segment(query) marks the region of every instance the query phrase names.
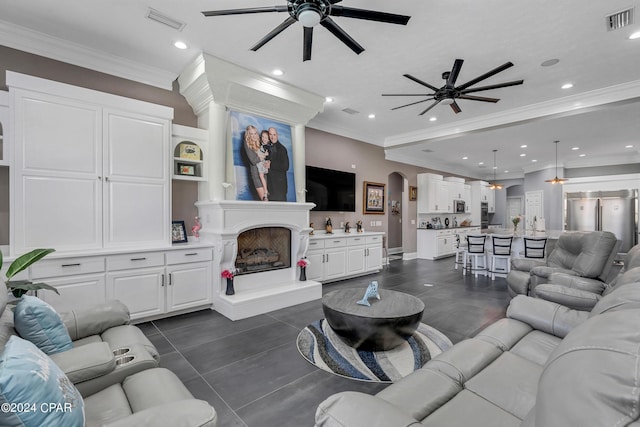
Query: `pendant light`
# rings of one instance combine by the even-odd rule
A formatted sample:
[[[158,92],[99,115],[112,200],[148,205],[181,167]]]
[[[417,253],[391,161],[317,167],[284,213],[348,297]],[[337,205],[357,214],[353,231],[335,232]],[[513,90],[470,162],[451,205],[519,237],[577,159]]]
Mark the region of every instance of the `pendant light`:
[[[496,154],[498,150],[494,149],[493,151],[494,155],[493,169],[493,173],[494,177],[493,178],[493,182],[489,187],[489,189],[494,190],[499,190],[503,189],[503,186],[497,183],[496,180],[496,168],[497,170],[496,161]]]
[[[558,149],[558,145],[559,141],[555,140],[557,141],[554,141],[555,145],[555,171],[556,171],[554,179],[546,180],[544,181],[554,184],[562,184],[567,181],[568,181],[568,179],[562,178],[558,178],[558,154],[557,156]]]

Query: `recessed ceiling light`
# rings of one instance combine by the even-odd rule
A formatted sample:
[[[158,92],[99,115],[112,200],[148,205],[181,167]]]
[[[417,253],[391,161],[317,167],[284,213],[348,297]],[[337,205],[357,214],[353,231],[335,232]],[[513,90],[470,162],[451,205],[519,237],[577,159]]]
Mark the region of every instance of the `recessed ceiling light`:
[[[284,75],[284,71],[280,69],[274,69],[272,72],[272,74],[276,76],[280,76]]]
[[[484,162],[479,162],[478,165],[484,165]]]
[[[536,159],[532,159],[531,162],[534,163],[538,161]]]
[[[461,159],[466,160],[469,158],[466,156],[465,156]]]
[[[497,170],[497,166],[493,166],[493,169],[496,170]]]
[[[521,157],[526,157],[526,154],[525,153],[521,153],[520,156]]]
[[[334,102],[334,98],[330,97],[326,97],[325,100],[325,102],[329,103]]]
[[[521,148],[527,148],[527,146],[528,145],[524,144],[519,147]]]
[[[176,41],[174,44],[175,47],[182,50],[187,49],[188,46],[183,42],[181,41]]]
[[[580,154],[579,157],[584,157],[587,155],[585,154]]]
[[[640,31],[636,32],[630,35],[629,38],[630,40],[639,39],[640,37]]]
[[[631,145],[626,145],[625,148],[632,148],[635,146]]]
[[[509,171],[508,170],[504,170],[504,173],[509,173]]]
[[[550,59],[541,63],[541,66],[546,67],[556,65],[559,61],[559,59]]]
[[[436,117],[432,117],[428,120],[431,121],[432,121],[432,122],[437,120],[437,118]]]
[[[571,150],[576,151],[580,149],[580,148],[576,146],[577,147],[572,147]]]
[[[374,119],[376,117],[375,114],[369,114],[368,117],[370,119]]]
[[[566,83],[561,86],[562,89],[569,89],[573,87],[573,84],[571,83]]]

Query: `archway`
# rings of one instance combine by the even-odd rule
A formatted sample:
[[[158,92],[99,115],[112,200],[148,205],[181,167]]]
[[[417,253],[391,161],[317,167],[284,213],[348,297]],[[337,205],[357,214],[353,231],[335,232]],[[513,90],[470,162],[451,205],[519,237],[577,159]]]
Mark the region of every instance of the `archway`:
[[[408,182],[399,172],[394,172],[388,175],[388,205],[389,209],[387,217],[387,228],[386,245],[388,253],[388,258],[392,258],[401,259],[404,250],[403,245],[403,227],[408,214],[407,210],[408,194],[407,196]]]

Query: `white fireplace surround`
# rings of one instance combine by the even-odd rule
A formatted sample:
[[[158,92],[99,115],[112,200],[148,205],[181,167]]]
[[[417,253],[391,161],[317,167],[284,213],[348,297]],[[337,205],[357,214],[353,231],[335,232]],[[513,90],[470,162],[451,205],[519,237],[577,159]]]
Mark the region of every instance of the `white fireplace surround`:
[[[315,281],[299,281],[299,268],[295,265],[299,259],[303,258],[307,250],[311,229],[309,225],[309,210],[315,205],[308,203],[233,201],[196,202],[203,227],[200,233],[201,239],[214,243],[218,251],[216,258],[219,262],[214,265],[213,277],[214,285],[214,309],[232,320],[238,320],[297,304],[318,299],[322,297],[322,284]],[[291,268],[268,271],[238,276],[234,279],[235,295],[226,295],[226,280],[221,277],[221,271],[234,268],[237,251],[237,238],[242,232],[259,227],[283,227],[291,230]]]

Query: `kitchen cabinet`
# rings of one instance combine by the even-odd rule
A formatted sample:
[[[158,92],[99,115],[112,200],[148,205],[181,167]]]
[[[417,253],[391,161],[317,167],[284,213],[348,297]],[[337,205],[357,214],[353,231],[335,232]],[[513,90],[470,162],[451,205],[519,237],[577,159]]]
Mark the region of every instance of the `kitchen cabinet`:
[[[463,178],[451,177],[447,177],[443,179],[448,184],[448,195],[449,199],[448,203],[452,209],[448,212],[454,212],[455,201],[460,200],[465,200],[465,182]]]
[[[382,269],[382,245],[383,233],[337,234],[333,236],[321,234],[310,236],[309,244],[306,256],[310,263],[307,269],[307,279],[323,282],[327,282],[370,273]]]
[[[169,246],[170,214],[169,144],[172,109],[165,107],[24,75],[7,72],[7,83],[11,93],[15,150],[14,179],[14,251],[20,254],[39,247],[55,247],[58,252],[141,246]]]
[[[464,236],[470,233],[480,233],[480,227],[460,227],[462,228],[444,229],[418,229],[417,246],[417,257],[421,259],[428,259],[432,260],[454,255],[458,236],[463,246],[464,244]]]
[[[441,175],[426,173],[417,175],[418,195],[418,213],[447,213],[452,212],[452,204],[449,198],[449,189],[448,182],[443,180]]]
[[[464,184],[463,197],[464,202],[465,200],[465,213],[469,213],[471,212],[472,202],[471,189],[471,185],[469,184]]]

